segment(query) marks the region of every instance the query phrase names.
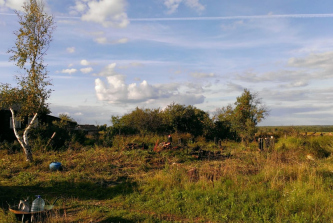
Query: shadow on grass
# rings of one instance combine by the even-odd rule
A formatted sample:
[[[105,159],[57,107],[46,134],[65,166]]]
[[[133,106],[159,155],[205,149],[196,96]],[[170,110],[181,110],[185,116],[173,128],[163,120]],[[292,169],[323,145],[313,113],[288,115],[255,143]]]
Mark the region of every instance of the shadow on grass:
[[[80,200],[109,200],[119,195],[126,195],[134,192],[135,188],[137,187],[137,183],[127,179],[119,182],[93,182],[85,181],[76,183],[72,182],[60,181],[54,182],[52,187],[44,187],[43,185],[23,186],[0,186],[0,207],[7,209],[8,208],[8,204],[13,205],[17,205],[19,201],[25,199],[29,196],[31,201],[33,200],[35,195],[40,195],[47,201],[46,204],[51,203],[58,197],[66,199],[72,198],[76,198]]]

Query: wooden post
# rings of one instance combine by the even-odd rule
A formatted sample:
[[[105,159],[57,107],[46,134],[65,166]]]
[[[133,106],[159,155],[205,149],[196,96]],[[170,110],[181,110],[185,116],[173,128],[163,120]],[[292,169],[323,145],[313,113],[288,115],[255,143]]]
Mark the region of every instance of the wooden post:
[[[264,143],[264,139],[262,138],[258,138],[258,146],[260,151],[263,151]]]

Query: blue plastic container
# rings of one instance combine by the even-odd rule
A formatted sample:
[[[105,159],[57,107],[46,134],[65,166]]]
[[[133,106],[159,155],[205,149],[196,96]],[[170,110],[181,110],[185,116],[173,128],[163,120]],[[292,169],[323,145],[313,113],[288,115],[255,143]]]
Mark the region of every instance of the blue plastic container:
[[[54,162],[50,163],[49,167],[51,171],[63,170],[62,169],[62,167],[60,162]]]

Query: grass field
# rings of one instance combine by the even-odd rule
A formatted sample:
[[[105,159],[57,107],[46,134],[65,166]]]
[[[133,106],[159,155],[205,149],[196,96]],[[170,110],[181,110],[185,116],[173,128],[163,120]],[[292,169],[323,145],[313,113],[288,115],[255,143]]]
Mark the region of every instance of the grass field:
[[[126,150],[124,145],[139,139],[129,138],[121,138],[110,148],[95,147],[57,152],[48,152],[34,151],[35,161],[27,164],[21,152],[9,155],[5,150],[0,151],[0,222],[15,222],[15,216],[8,211],[8,204],[18,204],[19,200],[30,196],[30,203],[34,195],[39,194],[48,202],[52,202],[57,197],[61,197],[47,222],[333,222],[333,205],[331,201],[333,197],[333,159],[331,155],[333,148],[333,137],[328,136],[318,137],[299,137],[281,138],[275,143],[275,147],[264,151],[258,151],[256,142],[246,146],[232,142],[223,142],[222,153],[218,156],[198,158],[188,153],[193,149],[199,147],[205,150],[218,152],[222,149],[211,143],[199,142],[172,150],[164,150],[158,153],[154,152],[151,144],[147,150],[138,149]],[[60,161],[65,170],[53,173],[47,168],[51,161]]]

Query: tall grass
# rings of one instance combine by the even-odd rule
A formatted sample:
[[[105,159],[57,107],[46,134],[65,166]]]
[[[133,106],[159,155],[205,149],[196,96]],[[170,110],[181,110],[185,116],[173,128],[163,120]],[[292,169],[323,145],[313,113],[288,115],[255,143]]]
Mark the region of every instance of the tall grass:
[[[6,202],[16,202],[20,199],[39,193],[48,200],[62,196],[48,222],[185,222],[333,222],[331,201],[332,197],[333,170],[332,153],[333,138],[328,136],[320,137],[292,137],[279,139],[274,149],[259,152],[255,143],[246,147],[232,142],[224,142],[221,160],[198,160],[188,155],[186,149],[156,153],[152,151],[155,140],[164,140],[163,137],[154,136],[149,138],[135,136],[126,138],[119,137],[112,148],[93,147],[59,152],[47,152],[35,151],[35,162],[31,164],[23,162],[21,153],[9,155],[4,150],[0,151],[0,222],[13,222],[13,215],[7,211]],[[127,150],[123,147],[128,143],[143,143],[150,144],[148,150]],[[63,172],[52,172],[48,170],[48,164],[53,161],[61,161],[64,167]],[[195,145],[210,150],[222,150],[207,142],[201,141]]]

